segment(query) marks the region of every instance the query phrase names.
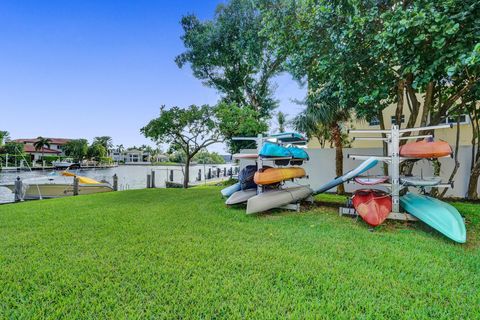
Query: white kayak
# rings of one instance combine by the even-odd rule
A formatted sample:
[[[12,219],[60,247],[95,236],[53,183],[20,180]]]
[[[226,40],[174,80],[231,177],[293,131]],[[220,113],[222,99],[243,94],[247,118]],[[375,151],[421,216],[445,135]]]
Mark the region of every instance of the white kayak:
[[[356,182],[362,185],[375,185],[386,182],[389,178],[388,176],[358,176],[354,178],[355,182]]]
[[[278,190],[266,191],[258,195],[252,197],[248,200],[247,205],[246,213],[251,214],[266,211],[275,208],[283,206],[291,203],[300,201],[308,197],[313,193],[312,189],[306,186],[301,186],[297,187],[293,187]]]
[[[400,177],[400,183],[405,186],[421,186],[426,187],[431,186],[435,186],[441,183],[441,178],[436,176],[432,177],[428,177],[408,176],[404,176]]]
[[[257,192],[256,188],[252,189],[249,189],[238,191],[234,193],[226,200],[225,204],[227,205],[231,205],[240,204],[248,201],[251,197],[256,196]]]

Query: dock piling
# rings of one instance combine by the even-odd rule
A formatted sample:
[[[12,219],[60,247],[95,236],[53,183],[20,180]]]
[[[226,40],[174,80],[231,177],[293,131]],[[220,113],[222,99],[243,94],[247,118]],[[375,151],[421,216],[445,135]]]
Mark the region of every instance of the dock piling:
[[[118,178],[117,174],[114,174],[113,177],[113,189],[114,191],[118,191]]]
[[[76,175],[75,177],[74,175],[73,186],[73,195],[76,196],[79,194],[79,180]]]
[[[155,184],[155,172],[153,169],[151,172],[151,188],[155,188],[156,187]]]
[[[14,201],[17,202],[23,201],[23,193],[22,191],[23,187],[23,183],[18,175],[15,182],[15,184]]]
[[[147,174],[146,183],[146,188],[151,188],[151,175],[149,174]]]

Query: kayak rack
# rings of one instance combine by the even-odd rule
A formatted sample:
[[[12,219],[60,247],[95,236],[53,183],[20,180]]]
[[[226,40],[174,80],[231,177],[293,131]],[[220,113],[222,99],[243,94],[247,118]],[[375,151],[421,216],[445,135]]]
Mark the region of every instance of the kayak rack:
[[[233,137],[232,140],[237,141],[256,141],[257,150],[261,150],[265,142],[269,140],[277,140],[274,142],[283,145],[305,145],[307,141],[290,141],[282,142],[281,139],[290,137],[293,138],[293,134],[288,133],[283,135],[278,134],[276,135],[268,135],[258,134],[257,137]],[[251,160],[255,160],[257,163],[257,170],[259,171],[263,169],[263,162],[273,162],[279,160],[291,160],[293,157],[263,157],[259,155],[257,156],[259,157],[250,159]],[[300,211],[300,200],[292,203],[282,206],[275,208],[278,209],[290,210],[298,212]],[[257,194],[260,194],[264,192],[264,188],[263,185],[257,185]],[[303,200],[310,203],[314,203],[314,199],[312,195]]]
[[[395,219],[406,214],[401,212],[400,207],[400,191],[403,187],[400,183],[400,163],[407,160],[418,160],[423,158],[400,157],[400,140],[428,138],[434,137],[432,134],[404,135],[402,134],[409,134],[413,132],[430,131],[441,129],[453,128],[453,124],[446,124],[442,125],[400,129],[398,125],[392,125],[390,129],[382,130],[369,129],[365,130],[353,130],[349,129],[347,133],[358,134],[380,134],[383,136],[377,137],[354,137],[355,140],[382,141],[388,145],[388,156],[377,156],[355,155],[350,154],[346,157],[355,160],[365,160],[372,157],[389,165],[389,170],[391,179],[391,183],[383,185],[391,189],[392,201],[392,218]],[[451,187],[451,184],[442,184],[441,187]],[[340,208],[340,214],[343,214],[342,209],[352,209],[350,208]]]

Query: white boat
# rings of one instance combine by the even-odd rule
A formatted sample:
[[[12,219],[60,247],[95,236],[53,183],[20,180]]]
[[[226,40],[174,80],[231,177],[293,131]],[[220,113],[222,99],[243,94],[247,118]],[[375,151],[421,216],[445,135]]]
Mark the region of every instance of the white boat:
[[[310,196],[314,192],[307,186],[298,186],[278,190],[266,191],[258,195],[252,197],[248,199],[246,213],[249,214],[266,211],[274,208],[283,206],[292,203],[300,201]]]
[[[68,159],[60,161],[53,161],[52,164],[55,168],[62,169],[67,169],[73,165],[75,164],[70,160]]]
[[[50,175],[22,180],[23,184],[23,199],[28,200],[39,199],[56,198],[68,196],[72,196],[73,194],[74,174],[67,172],[60,174],[50,174]],[[82,195],[114,191],[109,183],[99,182],[90,178],[78,176],[79,182],[78,194]],[[15,193],[15,182],[0,184],[0,187],[6,187]]]

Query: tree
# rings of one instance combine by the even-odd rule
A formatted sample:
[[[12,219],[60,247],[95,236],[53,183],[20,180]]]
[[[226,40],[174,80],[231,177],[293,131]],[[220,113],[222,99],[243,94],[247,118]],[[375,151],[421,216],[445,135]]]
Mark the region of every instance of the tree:
[[[33,144],[36,151],[40,151],[41,149],[42,155],[42,160],[44,156],[44,151],[45,147],[48,148],[50,148],[51,139],[47,138],[42,138],[44,137],[39,136]]]
[[[232,138],[236,136],[255,136],[268,130],[268,125],[266,121],[261,118],[258,111],[248,107],[242,107],[235,103],[220,102],[215,108],[215,114],[219,122],[219,130],[225,138],[225,141],[231,153],[236,153],[240,151],[240,149],[251,148],[256,148],[256,144],[249,141],[233,141]]]
[[[110,150],[113,146],[112,139],[110,136],[101,136],[99,137],[95,137],[92,143],[93,144],[99,144],[103,146],[106,150]]]
[[[9,137],[9,132],[7,131],[0,131],[0,146],[1,146],[8,140],[10,136]]]
[[[75,161],[82,161],[87,155],[89,147],[88,146],[88,141],[85,139],[74,139],[76,140],[71,140],[65,144],[63,150],[66,156],[72,157]]]
[[[102,158],[105,158],[107,154],[107,150],[104,146],[103,144],[93,142],[90,146],[89,146],[87,151],[87,155],[90,159],[94,159],[101,162]]]
[[[218,121],[215,116],[215,109],[209,105],[198,106],[192,105],[186,108],[173,107],[167,110],[165,106],[161,107],[159,117],[150,121],[141,131],[144,135],[158,143],[164,143],[169,144],[171,150],[180,150],[184,152],[186,157],[185,162],[186,167],[183,184],[184,188],[188,188],[189,178],[189,168],[192,158],[201,150],[215,143],[223,141],[218,125]]]
[[[235,103],[240,106],[249,106],[253,108],[263,117],[268,117],[278,103],[273,97],[274,90],[271,81],[282,69],[282,63],[286,57],[276,54],[271,48],[268,37],[262,33],[262,16],[257,4],[258,0],[232,0],[227,3],[219,5],[212,20],[202,22],[194,15],[183,16],[181,23],[184,31],[182,38],[186,51],[175,58],[176,63],[180,68],[189,63],[192,69],[194,76],[203,81],[204,84],[219,91],[222,96],[222,100],[228,103]]]
[[[278,126],[278,130],[280,133],[285,132],[285,126],[287,122],[287,118],[286,120],[287,115],[281,111],[279,111],[276,113],[276,117]]]
[[[12,155],[23,155],[24,153],[24,144],[20,142],[9,141],[11,142],[7,142],[2,146],[1,147],[1,153]]]
[[[216,152],[209,152],[208,150],[204,149],[200,151],[199,151],[195,157],[194,158],[195,161],[200,164],[223,164],[225,163],[225,159],[220,155]]]

